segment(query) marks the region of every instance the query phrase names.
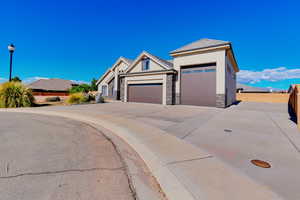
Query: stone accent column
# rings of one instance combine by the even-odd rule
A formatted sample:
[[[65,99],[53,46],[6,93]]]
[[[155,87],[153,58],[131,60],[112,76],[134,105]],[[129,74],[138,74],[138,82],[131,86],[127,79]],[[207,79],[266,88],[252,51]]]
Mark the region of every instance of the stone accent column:
[[[221,108],[225,108],[226,106],[226,95],[224,94],[216,94],[216,107]]]
[[[120,77],[120,99],[123,103],[125,101],[124,96],[125,98],[125,78],[124,77]]]
[[[173,101],[174,87],[173,74],[167,74],[166,87],[166,105],[173,105]]]

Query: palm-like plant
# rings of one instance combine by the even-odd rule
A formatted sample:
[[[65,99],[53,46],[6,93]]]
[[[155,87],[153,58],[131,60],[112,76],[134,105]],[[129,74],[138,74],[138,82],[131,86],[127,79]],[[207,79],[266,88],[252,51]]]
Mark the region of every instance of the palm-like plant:
[[[22,83],[18,82],[7,82],[0,85],[0,107],[10,108],[23,107],[29,107],[34,105],[34,98],[30,89],[26,88]]]

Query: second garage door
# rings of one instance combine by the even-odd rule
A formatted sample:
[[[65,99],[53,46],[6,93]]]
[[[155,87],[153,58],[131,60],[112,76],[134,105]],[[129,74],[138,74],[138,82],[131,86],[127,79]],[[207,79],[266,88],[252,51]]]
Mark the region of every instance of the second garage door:
[[[183,67],[181,70],[181,104],[189,105],[208,106],[216,106],[216,69],[215,64],[205,64],[207,65],[189,66]]]
[[[136,102],[151,103],[162,104],[162,84],[160,83],[156,83],[158,84],[129,84],[128,87],[128,97],[127,95],[128,102]]]

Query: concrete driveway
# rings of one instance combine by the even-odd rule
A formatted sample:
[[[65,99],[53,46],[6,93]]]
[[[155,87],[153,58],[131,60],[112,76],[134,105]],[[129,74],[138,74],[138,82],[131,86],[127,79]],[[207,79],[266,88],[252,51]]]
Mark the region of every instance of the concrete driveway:
[[[114,117],[118,118],[129,119],[137,124],[143,123],[161,130],[170,135],[172,135],[191,144],[196,147],[209,153],[205,158],[213,157],[217,158],[234,169],[237,174],[242,174],[246,175],[266,189],[270,189],[283,198],[291,200],[300,199],[300,195],[298,187],[300,184],[300,175],[299,171],[300,167],[300,135],[295,123],[291,121],[287,109],[287,105],[278,103],[274,104],[262,103],[241,103],[226,109],[222,109],[206,107],[186,106],[166,106],[150,104],[126,103],[107,103],[100,104],[60,107],[48,107],[33,109],[39,111],[53,111],[59,113],[70,113],[82,116],[89,116],[95,118],[108,116],[111,121]],[[194,159],[176,162],[176,170],[174,168],[173,173],[179,176],[177,169],[183,170],[185,175],[178,178],[183,181],[184,185],[196,196],[200,197],[203,193],[198,193],[199,188],[194,188],[201,179],[198,174],[197,170],[194,166],[201,166],[201,160]],[[249,163],[253,159],[258,159],[266,161],[270,163],[272,167],[268,169],[260,168]],[[211,173],[214,178],[214,182],[225,181],[222,177],[214,177],[218,174],[211,168],[204,167],[207,172],[201,172],[203,175]],[[216,188],[208,187],[213,183],[204,181],[201,185],[209,191],[212,198]],[[168,153],[167,146],[160,146],[161,150],[166,154]],[[227,188],[219,188],[219,190],[228,194]],[[172,152],[176,151],[172,145]],[[228,199],[224,195],[221,199]],[[231,190],[236,186],[230,186]],[[173,163],[169,163],[174,167]],[[230,193],[229,196],[233,197]]]
[[[51,117],[33,114],[13,113],[0,113],[0,156],[1,160],[0,165],[0,199],[11,200],[21,199],[24,200],[60,200],[95,199],[116,200],[114,199],[126,200],[135,199],[135,192],[129,184],[130,182],[125,165],[120,153],[116,150],[114,145],[100,132],[88,125],[75,121],[59,117]],[[130,162],[138,175],[140,170],[145,174],[149,173],[139,158],[130,151],[127,147],[122,144],[121,150],[136,163]],[[148,177],[144,176],[141,181],[148,185]]]

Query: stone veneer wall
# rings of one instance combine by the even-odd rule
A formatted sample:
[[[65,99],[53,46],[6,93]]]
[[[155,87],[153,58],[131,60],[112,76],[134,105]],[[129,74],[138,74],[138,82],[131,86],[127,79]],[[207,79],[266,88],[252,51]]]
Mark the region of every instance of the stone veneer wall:
[[[173,105],[173,100],[174,98],[173,99],[174,89],[174,83],[173,76],[174,78],[173,74],[167,74],[166,87],[166,105]]]
[[[125,85],[124,80],[125,82],[124,77],[120,77],[120,99],[123,103],[125,101],[124,97],[125,97],[124,91],[125,93],[125,86],[124,88]]]
[[[225,108],[226,106],[226,95],[224,94],[216,94],[216,107],[221,108]]]

